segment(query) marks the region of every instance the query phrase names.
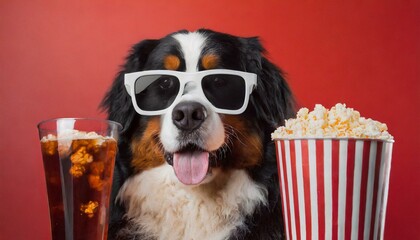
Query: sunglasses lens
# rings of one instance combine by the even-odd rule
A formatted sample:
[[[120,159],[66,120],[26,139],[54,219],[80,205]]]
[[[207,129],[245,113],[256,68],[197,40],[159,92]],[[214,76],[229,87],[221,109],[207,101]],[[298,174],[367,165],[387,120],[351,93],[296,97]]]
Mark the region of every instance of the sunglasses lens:
[[[165,109],[171,105],[175,99],[179,91],[180,87],[180,83],[177,77],[166,75],[146,75],[138,78],[135,83],[135,92],[136,102],[139,108],[145,111],[156,111]]]
[[[202,88],[205,95],[208,100],[216,107],[221,109],[232,110],[237,110],[241,108],[244,104],[246,88],[245,81],[242,77],[234,75],[222,74],[216,74],[210,75],[204,77],[202,81]]]

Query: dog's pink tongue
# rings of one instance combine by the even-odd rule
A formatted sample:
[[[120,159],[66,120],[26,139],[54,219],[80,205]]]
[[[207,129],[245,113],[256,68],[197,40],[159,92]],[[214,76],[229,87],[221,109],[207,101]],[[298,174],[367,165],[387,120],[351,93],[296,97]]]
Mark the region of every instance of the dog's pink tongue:
[[[209,165],[209,152],[196,151],[192,152],[175,153],[173,160],[173,166],[177,177],[179,181],[187,185],[198,184],[203,181],[207,173]]]

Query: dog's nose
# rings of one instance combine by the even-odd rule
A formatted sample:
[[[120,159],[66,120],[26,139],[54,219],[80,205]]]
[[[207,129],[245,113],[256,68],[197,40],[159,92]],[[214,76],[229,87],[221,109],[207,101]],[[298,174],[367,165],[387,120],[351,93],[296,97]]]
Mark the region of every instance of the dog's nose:
[[[199,128],[206,118],[207,114],[205,107],[201,104],[197,102],[181,102],[173,108],[172,117],[173,123],[179,128],[177,129],[190,131]]]

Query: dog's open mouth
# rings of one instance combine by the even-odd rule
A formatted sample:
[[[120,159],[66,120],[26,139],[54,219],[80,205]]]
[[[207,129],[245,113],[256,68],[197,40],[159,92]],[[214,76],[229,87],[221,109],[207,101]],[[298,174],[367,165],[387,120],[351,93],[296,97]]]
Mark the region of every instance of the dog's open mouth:
[[[184,184],[189,185],[193,185],[201,183],[205,178],[211,171],[211,163],[210,157],[211,153],[198,147],[198,146],[190,144],[185,147],[174,153],[166,153],[166,158],[169,164],[172,165],[178,180]]]

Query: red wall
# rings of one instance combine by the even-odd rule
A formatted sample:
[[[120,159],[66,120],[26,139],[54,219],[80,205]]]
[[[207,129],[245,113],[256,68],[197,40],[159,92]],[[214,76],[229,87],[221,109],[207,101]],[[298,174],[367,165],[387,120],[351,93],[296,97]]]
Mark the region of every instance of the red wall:
[[[343,102],[360,111],[362,115],[387,123],[396,140],[394,150],[385,234],[385,239],[420,239],[420,183],[419,178],[420,160],[418,150],[419,145],[420,43],[420,1],[343,1],[338,2],[300,1],[296,3],[281,1],[207,1],[200,4],[196,0],[154,1],[47,1],[35,0],[29,1],[5,0],[0,2],[0,126],[2,136],[0,140],[0,239],[48,239],[49,225],[45,183],[36,127],[38,121],[51,117],[88,116],[104,116],[97,107],[131,44],[141,39],[161,37],[173,31],[185,28],[191,30],[204,27],[243,36],[259,35],[269,52],[269,58],[287,71],[289,82],[300,104],[311,108],[317,102],[329,107],[338,102]]]

